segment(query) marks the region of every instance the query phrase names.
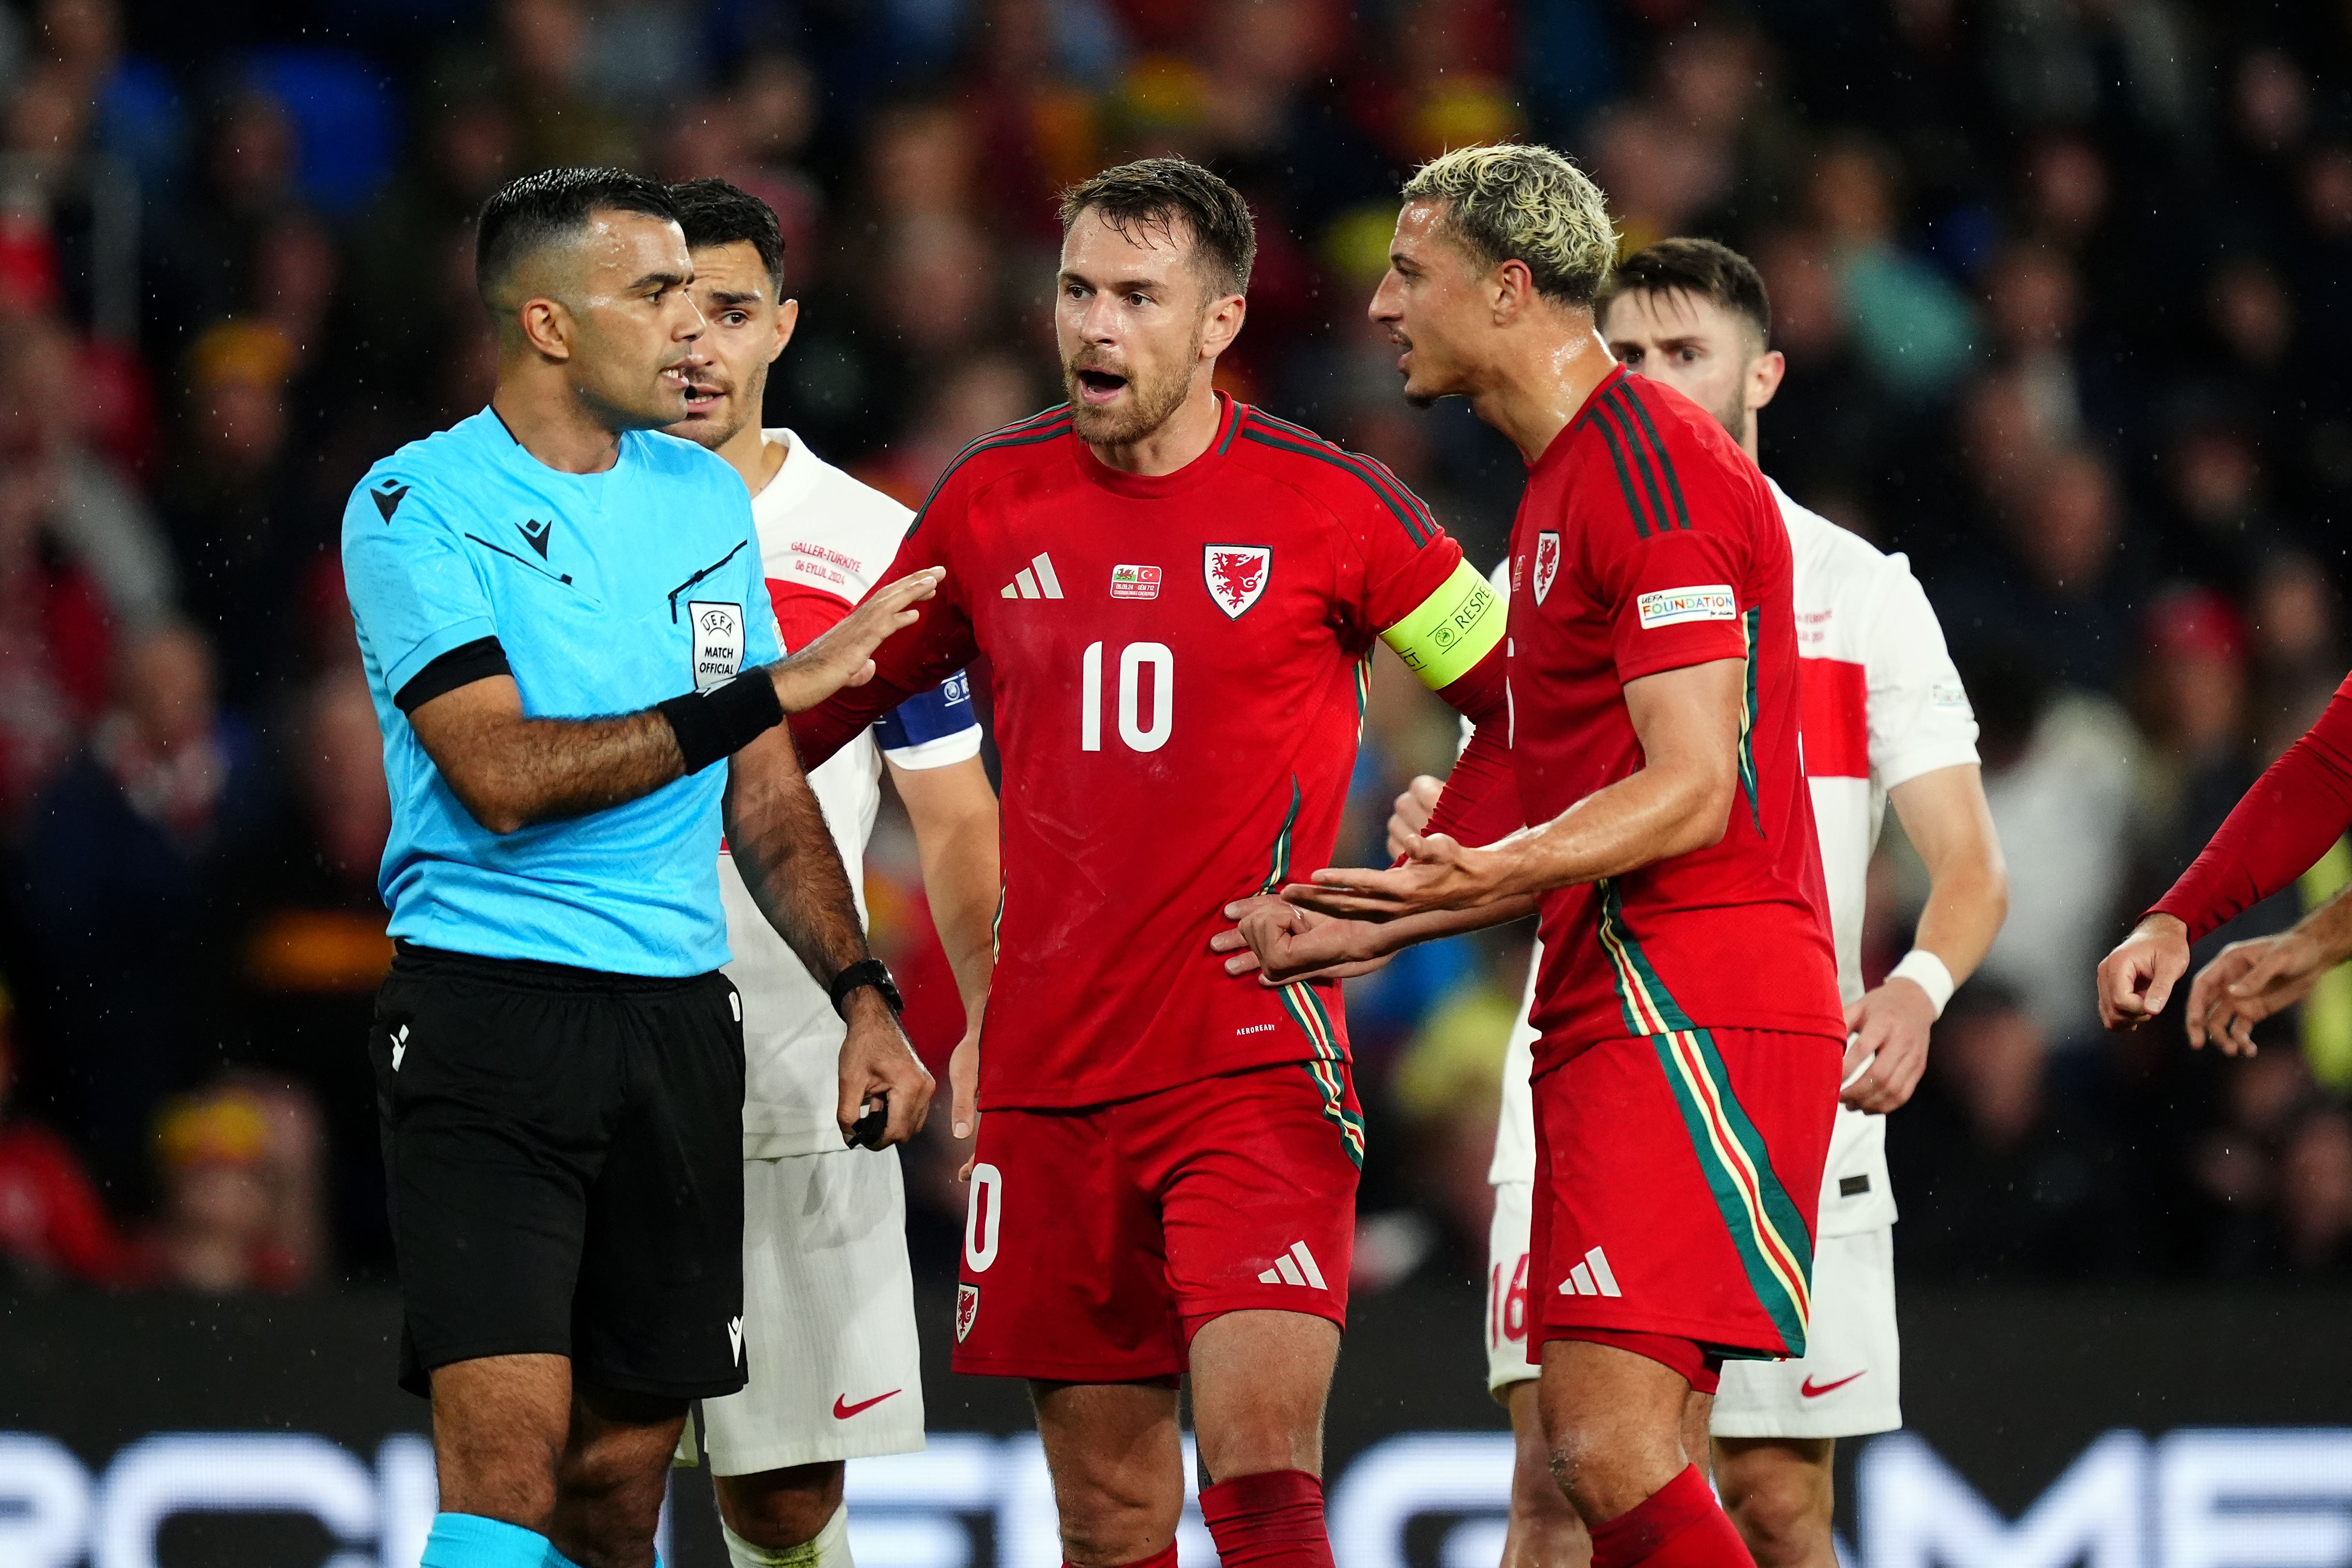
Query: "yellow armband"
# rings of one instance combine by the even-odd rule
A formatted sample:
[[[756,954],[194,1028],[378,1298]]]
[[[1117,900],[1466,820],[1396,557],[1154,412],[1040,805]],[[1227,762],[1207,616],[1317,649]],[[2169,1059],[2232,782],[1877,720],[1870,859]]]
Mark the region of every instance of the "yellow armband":
[[[1484,577],[1464,559],[1444,583],[1407,616],[1381,633],[1382,639],[1432,691],[1441,690],[1471,670],[1504,638],[1507,617],[1506,603]]]

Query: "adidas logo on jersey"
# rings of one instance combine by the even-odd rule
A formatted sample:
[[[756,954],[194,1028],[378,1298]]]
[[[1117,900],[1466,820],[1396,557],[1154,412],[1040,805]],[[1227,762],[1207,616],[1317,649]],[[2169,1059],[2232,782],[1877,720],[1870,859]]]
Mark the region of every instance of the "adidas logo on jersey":
[[[1320,1291],[1328,1289],[1327,1282],[1311,1253],[1302,1240],[1293,1243],[1288,1252],[1278,1256],[1274,1266],[1262,1271],[1256,1276],[1259,1282],[1307,1287]]]
[[[1558,1292],[1564,1295],[1587,1295],[1616,1298],[1622,1295],[1601,1248],[1596,1246],[1588,1251],[1583,1260],[1578,1263],[1560,1285]]]
[[[1013,580],[1001,590],[1001,596],[1005,598],[1061,600],[1065,597],[1048,553],[1039,552],[1029,565],[1018,572]]]

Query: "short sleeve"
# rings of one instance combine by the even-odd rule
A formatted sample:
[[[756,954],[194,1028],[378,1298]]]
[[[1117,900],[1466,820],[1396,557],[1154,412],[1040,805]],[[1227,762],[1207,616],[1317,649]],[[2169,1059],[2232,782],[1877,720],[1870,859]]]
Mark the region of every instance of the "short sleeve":
[[[1636,536],[1619,517],[1589,532],[1597,595],[1611,621],[1614,663],[1621,684],[1668,670],[1747,655],[1748,639],[1739,595],[1752,570],[1752,545],[1745,538],[1718,528],[1668,528]]]
[[[1366,568],[1360,617],[1431,691],[1442,692],[1478,666],[1501,642],[1505,615],[1502,599],[1466,561],[1461,549],[1412,492],[1376,460],[1349,454],[1365,483],[1354,525]]]
[[[943,767],[979,756],[982,733],[971,702],[968,675],[961,671],[932,690],[905,701],[876,723],[877,739],[887,760],[904,769],[919,770]]]
[[[1967,694],[1949,654],[1936,613],[1903,556],[1889,557],[1882,570],[1871,633],[1864,655],[1871,768],[1882,787],[1891,789],[1932,770],[1978,762],[1978,728]]]
[[[1370,457],[1348,454],[1364,485],[1351,523],[1363,555],[1365,594],[1362,614],[1370,629],[1384,633],[1405,621],[1432,595],[1444,585],[1463,558],[1458,544],[1446,534],[1423,502],[1391,472]]]
[[[419,482],[403,479],[394,507],[380,504],[396,475],[355,490],[346,512],[342,555],[347,593],[359,635],[373,653],[394,698],[420,672],[446,653],[498,634],[491,606],[473,560],[434,496]]]
[[[979,656],[971,624],[961,597],[966,586],[952,566],[932,600],[916,604],[919,622],[888,636],[875,652],[876,675],[862,685],[844,688],[815,708],[792,717],[792,727],[804,767],[814,768],[869,728],[889,710],[940,685]],[[951,468],[901,544],[897,556],[877,580],[882,586],[929,566],[945,565],[952,529],[961,528],[969,498],[963,473]]]

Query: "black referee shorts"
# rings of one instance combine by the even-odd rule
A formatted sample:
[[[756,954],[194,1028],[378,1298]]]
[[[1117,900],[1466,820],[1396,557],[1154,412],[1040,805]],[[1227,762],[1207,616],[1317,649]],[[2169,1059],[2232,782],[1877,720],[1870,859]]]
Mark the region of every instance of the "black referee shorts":
[[[577,1379],[624,1391],[687,1399],[719,1396],[741,1389],[741,1112],[746,1075],[739,998],[722,973],[667,980],[456,954],[403,944],[379,995],[371,1040],[404,1317],[400,1385],[425,1396],[432,1370],[462,1360],[532,1352],[569,1355]]]

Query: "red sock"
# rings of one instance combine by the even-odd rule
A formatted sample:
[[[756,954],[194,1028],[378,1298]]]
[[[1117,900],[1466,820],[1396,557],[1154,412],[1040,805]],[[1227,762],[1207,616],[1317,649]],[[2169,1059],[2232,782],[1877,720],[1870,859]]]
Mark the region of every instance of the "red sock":
[[[1326,1526],[1323,1487],[1318,1478],[1300,1470],[1282,1470],[1235,1477],[1209,1486],[1200,1493],[1201,1508],[1223,1568],[1335,1568]]]
[[[1638,1563],[1649,1568],[1753,1568],[1753,1558],[1696,1466],[1690,1466],[1641,1505],[1591,1530],[1592,1568],[1630,1568]]]
[[[1178,1568],[1177,1545],[1172,1540],[1170,1544],[1160,1552],[1150,1556],[1122,1566],[1124,1568]],[[1073,1568],[1066,1561],[1062,1568]]]

